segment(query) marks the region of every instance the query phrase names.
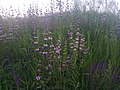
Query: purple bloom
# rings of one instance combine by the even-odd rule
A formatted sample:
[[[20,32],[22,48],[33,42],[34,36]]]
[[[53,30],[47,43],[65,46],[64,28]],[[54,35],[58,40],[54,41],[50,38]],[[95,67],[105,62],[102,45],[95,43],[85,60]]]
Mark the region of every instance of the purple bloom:
[[[44,41],[47,41],[49,39],[45,38],[44,37]]]
[[[48,37],[49,40],[53,40],[53,38],[52,37]]]
[[[48,44],[44,44],[44,47],[48,47]]]
[[[77,43],[75,47],[78,48],[78,44]]]
[[[50,48],[54,48],[54,47],[53,43],[51,46],[50,44]]]
[[[79,44],[79,42],[77,41],[74,43]]]
[[[79,38],[76,38],[76,41],[79,41]]]
[[[47,33],[44,33],[44,36],[47,36]]]
[[[47,52],[43,52],[43,55],[47,55],[49,53]]]
[[[60,49],[62,47],[58,46],[57,48]]]
[[[74,45],[73,43],[70,43],[70,47],[71,49],[75,46]]]
[[[34,42],[34,45],[37,45],[38,43],[39,42]]]
[[[60,54],[60,50],[58,48],[56,51],[57,54]]]
[[[36,76],[36,80],[38,81],[42,78],[39,76],[40,75]]]
[[[62,49],[56,48],[55,47],[55,52],[58,54],[60,54],[60,50]]]
[[[70,32],[68,34],[71,38],[73,34],[73,32]]]
[[[37,39],[37,37],[34,37],[34,39]]]

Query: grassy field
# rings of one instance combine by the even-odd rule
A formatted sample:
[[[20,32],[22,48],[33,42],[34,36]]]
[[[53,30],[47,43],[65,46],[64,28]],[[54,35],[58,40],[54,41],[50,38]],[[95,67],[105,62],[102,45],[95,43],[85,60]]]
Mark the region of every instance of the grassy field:
[[[0,90],[120,90],[120,32],[120,28],[119,13],[116,13],[108,11],[103,12],[99,12],[93,9],[87,10],[81,10],[73,9],[72,11],[64,12],[57,13],[44,16],[37,16],[32,15],[27,17],[10,17],[4,18],[0,17]]]

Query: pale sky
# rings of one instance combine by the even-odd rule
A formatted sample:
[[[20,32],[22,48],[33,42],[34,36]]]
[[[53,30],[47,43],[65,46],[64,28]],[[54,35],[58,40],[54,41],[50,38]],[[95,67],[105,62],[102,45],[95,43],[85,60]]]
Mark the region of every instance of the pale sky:
[[[31,3],[33,5],[38,4],[39,7],[38,8],[43,10],[41,11],[44,11],[50,7],[50,4],[51,0],[0,0],[0,12],[1,14],[2,10],[4,11],[8,11],[9,13],[10,7],[11,5],[13,10],[16,9],[17,11],[19,7],[20,12],[25,13],[29,7]],[[68,1],[66,0],[60,0],[63,2]],[[72,0],[69,0],[70,3]],[[56,0],[52,0],[54,1]]]
[[[40,7],[38,8],[42,8],[47,6],[48,5],[46,4],[51,2],[49,2],[50,0],[0,0],[0,8],[4,9],[8,8],[7,9],[11,8],[9,7],[12,6],[12,9],[17,9],[17,11],[19,7],[20,12],[26,12],[27,9],[31,3],[38,3]],[[45,2],[47,1],[47,3]]]
[[[27,9],[31,3],[36,4],[34,3],[38,3],[40,9],[44,9],[45,11],[45,7],[48,7],[51,0],[0,0],[0,14],[2,11],[1,12],[2,9],[6,11],[9,10],[9,9],[11,5],[13,10],[14,9],[18,10],[19,7],[20,11],[21,12],[26,12]],[[116,0],[119,4],[119,9],[120,7],[120,0]],[[65,2],[68,0],[60,0]],[[70,3],[72,0],[69,0]],[[5,9],[8,8],[7,10]],[[56,0],[54,0],[54,1],[55,1]],[[86,0],[84,0],[84,1],[85,1]],[[108,0],[108,1],[109,1],[110,0]]]

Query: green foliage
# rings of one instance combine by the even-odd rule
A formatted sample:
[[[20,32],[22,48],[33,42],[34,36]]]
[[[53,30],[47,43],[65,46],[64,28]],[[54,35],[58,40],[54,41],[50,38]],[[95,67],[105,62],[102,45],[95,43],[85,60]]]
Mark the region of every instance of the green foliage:
[[[20,26],[17,30],[17,37],[15,37],[15,32],[13,35],[13,39],[8,40],[4,38],[0,42],[0,90],[120,90],[120,69],[119,71],[120,65],[120,39],[115,34],[115,28],[118,21],[118,16],[112,12],[106,12],[100,13],[92,9],[83,11],[78,9],[79,5],[79,4],[75,3],[78,7],[75,7],[76,9],[67,14],[66,12],[62,13],[60,17],[56,14],[54,17],[54,24],[52,21],[53,26],[48,26],[48,27],[41,23],[41,17],[35,17],[39,23],[35,23],[29,24],[29,19],[34,21],[34,18],[22,19],[28,22]],[[50,32],[52,33],[53,43],[56,48],[59,39],[60,40],[61,50],[60,54],[55,54],[54,49],[46,48],[42,48],[45,43],[49,45],[52,43],[50,41],[44,42],[44,33],[48,33]],[[83,52],[75,48],[76,38],[76,32],[80,32],[79,41],[80,45],[84,45],[84,48],[82,48]],[[10,27],[7,22],[3,19],[3,30],[2,34],[5,33],[9,34],[8,31],[8,27]],[[37,33],[37,42],[40,42],[36,45],[34,45],[35,40],[34,31],[35,26]],[[46,57],[46,56],[40,53],[44,51],[49,51],[47,52],[52,53],[51,56]],[[11,23],[16,25],[15,18],[8,18],[9,22],[13,22]],[[67,33],[73,32],[72,41]],[[49,69],[48,65],[52,60],[52,69]],[[37,74],[40,74],[40,80],[36,80]],[[34,50],[39,47],[40,51],[38,53]],[[70,45],[71,41],[74,45],[73,50]],[[83,51],[87,49],[89,49],[85,55]],[[40,73],[36,73],[38,69],[40,69]],[[64,17],[64,13],[68,15]],[[45,17],[50,17],[49,15]],[[82,40],[85,41],[86,42],[82,42]],[[48,35],[47,39],[50,36]],[[52,74],[48,73],[52,72]],[[1,16],[0,19],[1,21]],[[1,37],[1,32],[0,35]]]

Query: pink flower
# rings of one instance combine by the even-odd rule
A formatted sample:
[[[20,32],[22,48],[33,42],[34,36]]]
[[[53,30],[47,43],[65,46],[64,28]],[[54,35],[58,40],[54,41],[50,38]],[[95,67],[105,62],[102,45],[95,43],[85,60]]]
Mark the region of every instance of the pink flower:
[[[38,81],[42,78],[39,76],[40,75],[36,76],[36,80]]]
[[[51,46],[50,44],[50,48],[54,48],[54,47],[53,43]]]
[[[39,42],[34,42],[34,45],[37,45],[38,43]]]
[[[79,41],[79,38],[76,38],[76,41]]]
[[[48,44],[44,44],[44,47],[48,47]]]
[[[47,52],[43,52],[43,55],[47,55],[49,53]]]
[[[34,37],[34,39],[37,39],[37,37]]]
[[[52,37],[48,37],[49,40],[53,40],[53,38]]]
[[[44,37],[44,41],[47,41],[49,39],[45,38]]]

